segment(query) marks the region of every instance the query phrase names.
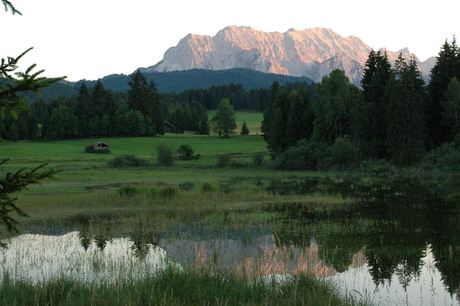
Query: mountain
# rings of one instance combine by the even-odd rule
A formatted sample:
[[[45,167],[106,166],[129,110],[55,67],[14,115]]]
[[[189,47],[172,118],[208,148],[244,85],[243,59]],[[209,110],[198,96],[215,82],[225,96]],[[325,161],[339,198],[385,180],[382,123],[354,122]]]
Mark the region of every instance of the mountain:
[[[215,36],[188,34],[174,47],[167,50],[162,60],[155,65],[140,70],[144,72],[161,72],[180,71],[193,69],[216,70],[224,70],[234,68],[245,68],[262,72],[293,76],[303,76],[318,82],[331,71],[338,68],[344,70],[353,83],[358,84],[362,76],[363,66],[367,59],[371,48],[356,36],[343,37],[328,28],[316,28],[301,30],[291,29],[284,33],[276,32],[269,33],[256,30],[250,27],[229,26],[219,31]],[[411,54],[407,48],[396,52],[386,50],[390,61],[394,61],[401,51],[407,59]],[[428,74],[433,66],[434,59],[430,59],[420,65],[424,74]]]

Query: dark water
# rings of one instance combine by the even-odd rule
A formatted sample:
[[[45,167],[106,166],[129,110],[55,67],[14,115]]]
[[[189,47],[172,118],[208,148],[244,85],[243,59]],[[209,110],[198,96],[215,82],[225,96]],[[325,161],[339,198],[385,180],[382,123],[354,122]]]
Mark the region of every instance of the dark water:
[[[70,245],[65,248],[89,257],[87,266],[81,264],[87,275],[94,275],[94,267],[106,266],[103,258],[110,258],[112,267],[119,257],[130,265],[152,263],[152,270],[160,266],[159,262],[167,262],[194,268],[207,268],[231,271],[252,279],[272,275],[287,275],[307,272],[337,282],[342,291],[376,304],[385,305],[459,305],[460,271],[460,181],[454,177],[427,179],[400,177],[388,179],[330,178],[303,178],[290,177],[276,180],[255,179],[254,184],[265,189],[267,193],[282,195],[302,194],[327,195],[347,199],[341,204],[314,203],[310,201],[302,203],[263,204],[248,210],[218,212],[204,216],[183,217],[171,216],[173,221],[161,227],[152,225],[148,218],[123,226],[122,215],[103,215],[95,217],[79,216],[60,221],[59,225],[51,224],[31,229],[38,234],[46,234],[51,243]],[[36,261],[34,250],[27,249],[28,239],[35,241],[43,239],[44,249],[49,249],[44,235],[29,235],[17,243],[19,250],[9,249],[19,260],[21,252]],[[13,256],[3,252],[0,256],[1,271],[10,271],[8,264],[17,265]],[[270,221],[247,222],[258,215],[271,215]],[[60,237],[67,242],[55,242]],[[95,256],[101,258],[94,263]]]

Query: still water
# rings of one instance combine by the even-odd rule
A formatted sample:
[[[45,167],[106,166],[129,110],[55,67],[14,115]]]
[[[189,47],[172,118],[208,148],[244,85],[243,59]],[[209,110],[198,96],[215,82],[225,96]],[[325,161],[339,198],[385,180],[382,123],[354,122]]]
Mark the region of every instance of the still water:
[[[458,186],[454,180],[443,182],[399,178],[387,181],[365,182],[354,179],[299,179],[291,178],[284,181],[258,181],[269,193],[298,194],[317,193],[338,195],[346,199],[353,199],[345,204],[326,207],[312,203],[263,204],[250,210],[216,213],[221,226],[210,225],[204,222],[180,220],[154,231],[129,231],[110,235],[89,229],[90,222],[75,221],[74,228],[68,228],[61,234],[39,233],[22,235],[6,240],[10,247],[0,250],[0,277],[36,283],[59,277],[65,277],[83,281],[113,281],[117,279],[142,277],[171,265],[196,269],[205,268],[229,271],[253,279],[270,276],[287,276],[302,273],[309,273],[336,283],[342,292],[377,305],[460,305],[460,222]],[[260,224],[232,224],[240,216],[259,213],[274,215],[273,221]]]

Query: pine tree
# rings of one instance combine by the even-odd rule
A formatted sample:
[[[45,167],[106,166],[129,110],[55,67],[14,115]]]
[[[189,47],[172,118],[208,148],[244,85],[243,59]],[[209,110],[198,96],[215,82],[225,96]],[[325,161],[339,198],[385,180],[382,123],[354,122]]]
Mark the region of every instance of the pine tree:
[[[446,90],[445,95],[445,100],[441,103],[442,111],[442,115],[443,121],[445,125],[450,133],[448,137],[453,140],[460,130],[460,81],[454,77],[449,84]]]
[[[363,155],[368,158],[383,158],[387,156],[386,152],[385,141],[387,126],[385,119],[385,113],[388,107],[387,85],[391,80],[393,76],[388,58],[386,53],[382,54],[380,51],[376,52],[372,50],[366,63],[361,82],[365,104],[363,104],[359,111],[366,113],[354,114],[360,116],[362,121],[358,122],[360,126],[358,131],[359,135],[357,138]]]
[[[416,161],[423,151],[426,138],[424,110],[425,106],[425,95],[424,83],[419,72],[416,61],[413,56],[407,64],[401,53],[394,65],[394,70],[395,78],[390,85],[389,94],[389,105],[387,113],[387,119],[388,125],[386,142],[387,146],[387,150],[392,160],[398,163],[409,164]]]
[[[451,140],[452,131],[449,131],[449,124],[443,121],[442,110],[442,105],[445,100],[445,93],[450,82],[453,77],[460,79],[460,50],[456,43],[455,36],[450,45],[446,40],[437,57],[437,61],[431,72],[431,78],[428,86],[429,98],[429,105],[427,109],[429,140],[430,140],[429,147],[436,147],[445,142],[450,142]]]
[[[289,112],[287,121],[286,126],[285,134],[286,142],[286,147],[294,146],[302,139],[306,139],[310,138],[313,128],[313,115],[310,109],[308,100],[306,92],[303,93],[295,90],[289,95]]]
[[[100,79],[96,83],[91,92],[91,98],[92,102],[91,103],[94,108],[94,112],[93,116],[97,116],[101,118],[105,115],[111,116],[114,114],[116,107],[114,103],[113,98],[110,92],[105,89]]]
[[[242,125],[241,132],[240,130],[240,135],[249,135],[250,133],[250,132],[247,125],[246,121],[244,121]]]
[[[268,106],[264,113],[264,118],[262,122],[261,131],[263,132],[263,136],[266,142],[272,158],[279,157],[282,152],[287,148],[288,144],[285,133],[286,133],[286,128],[289,115],[289,101],[287,93],[276,80],[271,87],[270,101]]]
[[[164,135],[164,117],[161,109],[158,91],[154,82],[152,81],[148,84],[145,75],[138,70],[131,75],[131,79],[128,83],[130,87],[128,91],[128,105],[130,109],[139,111],[145,118],[149,117],[153,125],[152,127],[156,134]]]
[[[151,81],[148,88],[148,98],[147,106],[148,104],[147,110],[147,114],[143,115],[150,118],[154,127],[154,134],[163,135],[165,134],[164,123],[164,117],[160,105],[160,101],[158,91],[155,82]]]
[[[88,128],[88,122],[95,116],[96,112],[94,104],[89,91],[84,81],[80,86],[79,91],[77,98],[76,109],[76,113],[79,119],[79,133],[80,137],[87,137],[91,136],[91,132]]]

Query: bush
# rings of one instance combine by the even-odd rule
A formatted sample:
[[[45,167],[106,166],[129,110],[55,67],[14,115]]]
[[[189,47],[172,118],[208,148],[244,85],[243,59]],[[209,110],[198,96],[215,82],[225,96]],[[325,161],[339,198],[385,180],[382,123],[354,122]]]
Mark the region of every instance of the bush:
[[[253,164],[256,166],[262,166],[264,163],[264,158],[262,154],[261,153],[257,153],[254,157],[253,160]]]
[[[219,167],[223,167],[230,166],[235,163],[229,154],[222,154],[217,156],[217,161],[216,166]]]
[[[460,151],[455,149],[455,144],[444,144],[439,147],[435,149],[427,154],[427,158],[431,164],[432,164],[444,167],[456,169],[460,167]]]
[[[143,167],[148,165],[148,162],[144,159],[137,157],[134,155],[122,155],[117,157],[116,157],[109,161],[108,165],[115,168],[122,168],[139,167]]]
[[[169,187],[165,187],[161,189],[160,189],[159,193],[160,197],[164,198],[165,199],[171,199],[175,197],[178,193],[178,191],[175,187],[167,186]]]
[[[118,194],[121,196],[127,196],[129,197],[134,195],[138,193],[140,193],[139,192],[138,188],[135,187],[130,185],[125,185],[127,186],[123,186],[118,189]]]
[[[214,188],[210,183],[204,183],[202,186],[202,192],[215,192],[216,190],[215,186]]]
[[[183,191],[189,191],[193,190],[193,189],[195,186],[195,184],[191,182],[186,182],[179,184],[179,189]]]
[[[318,170],[318,165],[323,162],[327,155],[327,144],[314,142],[310,142],[306,140],[302,140],[295,146],[291,147],[282,154],[280,158],[276,162],[276,167],[285,170],[302,170],[311,171]]]
[[[158,165],[163,166],[168,166],[166,167],[172,166],[174,161],[173,158],[173,152],[171,148],[164,144],[159,144],[157,147],[157,157]]]
[[[150,188],[147,193],[148,197],[154,198],[156,197],[158,193],[156,189],[154,188]]]
[[[378,175],[382,173],[389,173],[392,169],[393,166],[387,161],[385,160],[365,160],[360,163],[359,170],[367,172],[370,172]]]
[[[191,146],[187,144],[182,144],[177,151],[181,160],[194,160],[199,159],[200,155],[194,155],[194,151],[192,147]]]
[[[346,137],[338,137],[333,145],[329,147],[328,151],[328,155],[321,164],[323,168],[329,169],[333,169],[340,170],[349,169],[357,166],[359,158],[359,148],[353,143],[349,137],[345,136]]]

